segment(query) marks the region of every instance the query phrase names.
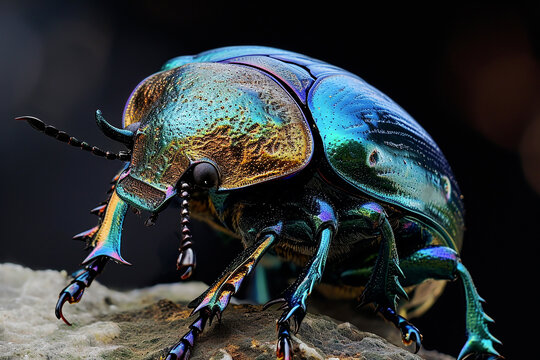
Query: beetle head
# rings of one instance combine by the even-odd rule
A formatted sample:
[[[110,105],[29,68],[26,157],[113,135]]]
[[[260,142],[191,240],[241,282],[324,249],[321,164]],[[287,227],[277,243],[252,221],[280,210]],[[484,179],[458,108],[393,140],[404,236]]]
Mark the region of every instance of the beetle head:
[[[129,98],[124,113],[124,127],[141,123],[135,133],[131,163],[118,182],[116,190],[120,197],[135,207],[153,212],[161,210],[170,198],[176,194],[179,182],[206,187],[215,187],[219,190],[232,190],[277,178],[289,176],[305,167],[311,158],[313,143],[311,132],[300,108],[288,92],[272,79],[259,71],[241,65],[213,63],[194,63],[155,74],[142,81]]]

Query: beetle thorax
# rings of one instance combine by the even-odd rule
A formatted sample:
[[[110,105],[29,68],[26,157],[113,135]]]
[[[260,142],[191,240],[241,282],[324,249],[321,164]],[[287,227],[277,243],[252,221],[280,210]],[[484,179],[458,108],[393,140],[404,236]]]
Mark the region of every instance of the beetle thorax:
[[[167,192],[175,186],[191,165],[201,161],[212,162],[220,172],[220,189],[234,189],[290,175],[305,167],[310,160],[313,149],[313,142],[309,128],[302,111],[290,94],[271,78],[260,71],[240,65],[209,63],[187,65],[156,74],[145,80],[134,92],[127,103],[124,124],[141,123],[136,135],[130,171],[131,177],[163,192]]]

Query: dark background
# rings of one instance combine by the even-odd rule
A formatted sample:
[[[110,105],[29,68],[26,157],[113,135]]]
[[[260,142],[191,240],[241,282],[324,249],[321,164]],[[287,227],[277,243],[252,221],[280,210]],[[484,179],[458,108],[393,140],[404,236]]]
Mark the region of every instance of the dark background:
[[[87,212],[105,198],[108,183],[121,164],[98,158],[49,138],[12,119],[21,115],[33,115],[81,139],[108,150],[122,150],[121,146],[106,139],[95,126],[94,111],[99,108],[113,125],[120,126],[124,102],[138,82],[155,71],[169,58],[222,46],[257,44],[284,48],[318,58],[356,73],[394,99],[420,122],[440,146],[449,161],[465,197],[467,229],[462,257],[487,303],[484,310],[497,321],[490,329],[504,344],[501,351],[510,359],[523,358],[533,346],[532,333],[526,326],[537,326],[536,315],[538,224],[540,220],[540,177],[539,6],[475,5],[430,8],[422,7],[360,6],[354,9],[334,1],[323,5],[290,6],[292,2],[243,5],[142,1],[104,3],[3,1],[0,6],[0,117],[2,121],[0,196],[2,201],[0,262],[14,262],[38,269],[58,269],[75,270],[84,256],[81,243],[69,240],[73,235],[94,226],[97,218]],[[129,213],[125,225],[122,254],[133,266],[110,265],[98,281],[116,288],[131,288],[175,280],[178,211],[165,211],[153,228],[144,228],[143,219]],[[414,322],[424,332],[425,345],[456,356],[465,339],[463,291],[458,283],[451,283],[438,303],[422,318]],[[211,282],[238,247],[232,246],[223,250],[213,233],[197,223],[193,230],[200,258],[195,279]]]

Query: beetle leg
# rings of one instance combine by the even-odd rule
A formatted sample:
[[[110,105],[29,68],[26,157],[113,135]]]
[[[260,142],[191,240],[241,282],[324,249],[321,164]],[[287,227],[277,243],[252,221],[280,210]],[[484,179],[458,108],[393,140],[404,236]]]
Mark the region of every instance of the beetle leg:
[[[422,336],[420,332],[414,325],[409,322],[403,317],[397,314],[392,308],[379,306],[376,310],[379,312],[388,320],[394,324],[401,332],[402,336],[402,340],[405,345],[411,345],[414,341],[415,345],[415,353],[417,353],[421,347]]]
[[[306,314],[306,302],[307,298],[311,293],[314,286],[321,280],[334,231],[333,227],[325,227],[318,235],[319,239],[317,252],[310,260],[299,277],[284,293],[283,297],[269,302],[265,304],[264,309],[276,303],[283,302],[281,307],[285,309],[282,315],[277,322],[278,332],[277,359],[292,359],[292,351],[289,320],[292,318],[295,325],[294,332],[297,332],[303,319]]]
[[[166,360],[188,360],[194,345],[194,341],[203,330],[207,321],[211,324],[213,317],[216,316],[220,321],[221,315],[229,303],[231,296],[235,294],[239,289],[243,281],[251,272],[259,260],[274,242],[281,229],[281,223],[277,226],[268,228],[261,232],[256,242],[251,246],[247,248],[231,263],[214,284],[196,299],[191,302],[189,306],[194,308],[192,314],[199,314],[194,323],[190,325],[189,330],[169,352]]]
[[[62,312],[62,308],[65,302],[69,302],[70,304],[79,302],[86,288],[90,286],[95,277],[101,273],[108,261],[108,257],[101,256],[94,259],[81,269],[72,274],[73,279],[70,284],[61,291],[55,309],[55,314],[58,319],[62,319],[66,324],[71,326],[71,324],[64,316]]]
[[[167,360],[189,360],[195,341],[199,334],[203,331],[207,321],[211,317],[211,313],[207,308],[200,310],[199,315],[195,321],[189,326],[189,330],[181,339],[176,345],[172,347],[166,359]]]
[[[428,278],[440,280],[452,280],[460,278],[464,287],[467,307],[466,308],[466,328],[468,339],[465,345],[458,356],[458,360],[463,359],[472,354],[479,355],[488,355],[491,359],[500,358],[499,354],[494,348],[494,343],[500,344],[500,341],[493,336],[489,331],[488,324],[493,321],[483,310],[481,303],[484,300],[479,296],[469,273],[461,261],[458,254],[453,250],[447,247],[441,246],[434,246],[419,250],[402,260],[401,264],[406,276],[406,286],[418,284]]]
[[[457,270],[465,291],[465,296],[467,303],[466,317],[467,341],[458,356],[458,360],[464,359],[468,355],[473,353],[478,354],[488,354],[500,357],[499,353],[494,348],[493,343],[501,344],[501,342],[490,333],[487,324],[494,321],[484,311],[481,304],[484,300],[478,294],[472,280],[471,276],[463,264],[459,261],[457,266]]]
[[[95,235],[98,231],[102,222],[103,222],[105,216],[106,210],[112,196],[112,194],[116,187],[116,183],[119,179],[122,174],[128,167],[129,163],[126,163],[122,170],[116,174],[114,178],[110,182],[111,186],[107,192],[108,196],[107,200],[101,203],[96,207],[89,211],[99,217],[99,221],[98,225],[90,229],[73,236],[73,240],[78,240],[85,241],[87,245],[87,249],[93,246],[92,243]]]
[[[107,256],[118,262],[130,265],[130,263],[123,259],[120,254],[121,234],[123,221],[127,210],[129,206],[114,191],[107,205],[103,219],[93,237],[90,244],[93,248],[90,253],[83,262],[84,265],[93,259],[99,256]]]
[[[71,325],[64,316],[62,311],[63,306],[66,302],[73,303],[79,302],[86,288],[90,286],[92,282],[102,271],[110,258],[121,261],[123,260],[119,254],[119,233],[127,205],[120,200],[114,192],[116,182],[119,178],[127,165],[111,180],[112,186],[108,193],[112,193],[107,201],[90,211],[99,217],[99,224],[91,229],[80,233],[74,236],[73,239],[86,241],[88,247],[95,247],[91,254],[83,263],[84,267],[72,274],[73,279],[70,284],[61,291],[55,309],[55,314],[58,319],[62,319],[67,325]],[[110,224],[120,222],[119,226],[113,226]],[[111,247],[111,245],[111,234],[114,241]]]
[[[404,275],[400,267],[395,240],[392,228],[386,216],[384,209],[379,205],[375,203],[366,203],[359,210],[366,220],[371,221],[373,228],[380,230],[381,240],[380,247],[376,262],[361,298],[361,303],[364,304],[373,302],[379,306],[388,307],[395,311],[397,303],[398,297],[408,298],[398,279],[403,279]]]
[[[488,354],[495,358],[502,358],[498,352],[494,349],[494,343],[501,344],[501,342],[492,335],[488,329],[488,323],[494,321],[484,312],[481,304],[484,300],[479,295],[473,283],[471,276],[463,264],[459,260],[457,270],[464,287],[467,306],[466,309],[466,327],[468,338],[465,345],[458,356],[458,360],[461,360],[471,354]]]

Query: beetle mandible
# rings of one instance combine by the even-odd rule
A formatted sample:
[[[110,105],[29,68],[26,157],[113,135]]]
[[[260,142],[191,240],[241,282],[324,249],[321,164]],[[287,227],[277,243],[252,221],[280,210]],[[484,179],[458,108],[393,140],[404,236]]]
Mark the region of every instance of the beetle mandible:
[[[107,136],[126,145],[127,151],[117,153],[107,152],[83,142],[33,117],[20,117],[38,130],[69,144],[103,157],[122,160],[125,165],[113,180],[112,190],[106,203],[92,210],[101,217],[97,226],[74,237],[86,240],[91,251],[69,285],[61,291],[55,314],[69,324],[62,314],[63,303],[79,302],[85,290],[110,260],[128,264],[120,254],[122,222],[129,207],[153,213],[150,222],[176,196],[180,197],[182,228],[177,266],[184,280],[194,271],[196,263],[189,223],[190,216],[203,220],[242,240],[244,249],[210,287],[190,304],[196,318],[180,341],[170,349],[167,359],[188,359],[197,337],[212,318],[220,315],[263,255],[270,250],[285,260],[299,264],[303,269],[295,282],[282,292],[282,296],[265,304],[282,303],[284,310],[277,323],[277,358],[292,359],[291,326],[293,322],[297,331],[307,311],[306,301],[316,283],[322,282],[336,288],[347,286],[362,304],[373,303],[380,314],[399,328],[403,341],[420,347],[422,338],[418,329],[396,311],[398,300],[405,300],[432,278],[440,288],[448,280],[461,279],[465,291],[467,340],[458,358],[486,354],[494,358],[500,356],[493,345],[500,342],[488,331],[489,317],[485,314],[470,275],[459,256],[464,230],[464,211],[460,190],[448,163],[433,139],[413,118],[389,98],[357,76],[333,65],[293,52],[261,46],[235,46],[211,50],[194,56],[181,56],[168,61],[160,71],[144,79],[130,95],[124,110],[122,129],[106,122],[100,111],[95,112],[97,124]],[[434,295],[421,299],[419,313],[425,311],[435,299]]]

